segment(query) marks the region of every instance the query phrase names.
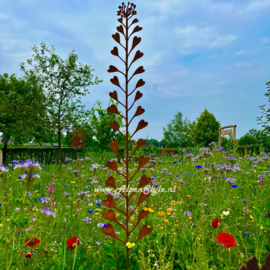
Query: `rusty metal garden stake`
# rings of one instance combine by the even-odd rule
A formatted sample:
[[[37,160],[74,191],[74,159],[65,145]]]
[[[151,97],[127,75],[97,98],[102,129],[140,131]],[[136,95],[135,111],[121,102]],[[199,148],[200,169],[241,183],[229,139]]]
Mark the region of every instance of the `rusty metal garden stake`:
[[[117,170],[117,163],[115,160],[106,162],[107,167],[126,178],[126,192],[120,192],[126,201],[125,210],[117,208],[114,202],[112,195],[108,194],[107,199],[102,200],[102,204],[107,207],[116,209],[123,214],[126,218],[125,224],[122,224],[117,221],[114,211],[110,209],[106,212],[102,213],[103,218],[116,223],[124,229],[126,233],[126,240],[119,239],[116,235],[113,227],[109,222],[106,227],[102,227],[102,233],[112,237],[123,243],[126,247],[127,261],[127,269],[129,269],[129,249],[142,238],[152,232],[152,230],[148,225],[143,225],[140,230],[138,238],[134,243],[130,243],[130,236],[141,220],[149,214],[149,211],[142,209],[139,213],[137,221],[133,228],[129,228],[129,220],[139,206],[150,197],[150,191],[147,194],[141,191],[137,204],[129,214],[129,208],[132,197],[137,193],[135,191],[130,195],[128,194],[129,184],[141,167],[148,163],[150,157],[139,156],[138,168],[130,179],[129,177],[129,162],[137,150],[148,143],[140,138],[137,142],[137,145],[131,157],[128,156],[128,145],[130,140],[137,131],[146,127],[149,124],[143,120],[140,121],[135,131],[128,140],[128,128],[133,118],[144,113],[146,111],[139,105],[134,115],[129,122],[128,112],[133,106],[135,102],[141,98],[143,94],[139,91],[136,92],[135,98],[133,103],[128,109],[128,97],[138,88],[144,85],[146,83],[141,79],[138,81],[134,90],[130,93],[128,93],[128,84],[134,75],[145,72],[143,65],[136,69],[132,76],[128,80],[128,72],[131,64],[143,56],[143,52],[137,51],[132,62],[128,66],[128,57],[132,50],[140,43],[141,38],[134,35],[131,49],[128,53],[128,41],[132,34],[142,30],[142,27],[136,26],[130,35],[128,35],[129,29],[131,25],[139,21],[135,18],[128,27],[128,21],[132,16],[138,14],[135,10],[136,6],[132,2],[129,8],[130,1],[127,6],[122,3],[117,14],[122,16],[117,20],[122,24],[116,28],[125,38],[126,43],[125,47],[121,44],[119,33],[112,35],[113,39],[125,49],[126,55],[125,62],[118,54],[118,48],[114,47],[110,53],[118,57],[125,63],[126,73],[121,72],[114,66],[110,65],[108,71],[109,72],[119,72],[125,76],[126,89],[124,91],[119,83],[117,76],[114,76],[110,81],[121,89],[125,94],[125,105],[118,100],[117,91],[111,92],[108,94],[126,109],[126,113],[125,117],[120,114],[116,106],[112,105],[107,108],[108,112],[115,113],[125,119],[126,123],[126,133],[124,136],[119,129],[118,123],[115,120],[110,126],[113,130],[117,130],[125,139],[126,143],[126,148],[125,161],[119,152],[118,143],[118,139],[116,139],[109,144],[110,149],[119,155],[126,165],[126,175],[124,175]],[[150,183],[151,178],[143,175],[136,190],[137,192]],[[114,177],[110,176],[106,181],[107,186],[117,189],[115,183]],[[123,22],[123,18],[125,18],[125,25]]]
[[[77,151],[77,168],[78,170],[80,166],[79,162],[78,151],[82,149],[85,146],[86,142],[86,137],[83,131],[79,129],[75,129],[71,134],[70,139],[69,137],[70,144],[73,149]]]

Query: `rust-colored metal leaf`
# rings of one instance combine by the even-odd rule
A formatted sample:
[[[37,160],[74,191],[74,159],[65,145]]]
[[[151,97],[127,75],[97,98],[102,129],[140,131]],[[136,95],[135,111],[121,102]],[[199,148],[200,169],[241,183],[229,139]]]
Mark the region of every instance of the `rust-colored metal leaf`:
[[[141,66],[137,68],[133,75],[133,76],[137,74],[139,74],[145,72],[144,68],[145,67]]]
[[[117,86],[120,87],[119,81],[117,76],[114,76],[111,80],[110,78],[111,83],[112,83]]]
[[[107,111],[111,113],[113,113],[119,115],[120,115],[120,114],[116,106],[115,105],[111,105],[111,106],[107,108]]]
[[[103,205],[109,208],[115,208],[114,200],[113,199],[112,195],[108,194],[107,197],[107,199],[102,200],[102,205]]]
[[[116,222],[117,221],[116,218],[115,214],[113,210],[109,209],[107,212],[103,212],[102,215],[102,217],[108,220]]]
[[[145,84],[145,80],[144,82],[141,78],[137,83],[136,86],[136,88],[138,88],[144,85]]]
[[[116,189],[115,182],[115,180],[111,175],[106,181],[107,186],[114,187],[112,188]]]
[[[255,256],[251,257],[246,263],[247,267],[245,265],[241,266],[242,267],[238,269],[241,270],[260,270],[258,266],[258,264],[257,260]],[[261,270],[270,270],[270,253],[266,255],[265,265],[262,266]]]
[[[135,132],[136,132],[141,129],[145,128],[148,124],[148,122],[146,122],[143,120],[141,120],[138,124],[137,128]]]
[[[118,22],[122,23],[122,18],[120,18],[119,17]]]
[[[112,92],[110,92],[109,95],[111,98],[117,101],[118,101],[118,96],[116,91]]]
[[[119,130],[119,126],[117,122],[115,120],[114,122],[110,124],[110,127],[115,130]]]
[[[106,163],[107,167],[109,167],[111,170],[116,171],[117,171],[117,163],[114,159],[113,161],[109,161]]]
[[[141,106],[138,106],[135,114],[134,117],[138,116],[144,113],[145,112],[145,108],[144,110]]]
[[[140,58],[144,55],[141,51],[140,53],[140,50],[138,50],[135,55],[133,61],[132,59],[132,63],[139,59]]]
[[[116,238],[116,236],[113,226],[109,223],[108,222],[107,227],[103,227],[102,230],[101,230],[103,234],[108,235],[114,238]]]
[[[142,147],[147,144],[147,141],[143,140],[144,139],[139,139],[137,143],[137,149],[141,148]]]
[[[117,56],[119,56],[118,52],[118,48],[116,47],[114,47],[112,51],[111,49],[111,54]]]
[[[152,230],[150,227],[149,229],[147,225],[143,225],[140,231],[139,232],[139,236],[137,240],[136,239],[135,243],[145,236],[151,233],[152,231]]]
[[[143,95],[140,91],[137,91],[135,97],[135,101],[139,100]]]
[[[86,136],[82,130],[80,129],[75,129],[71,134],[70,139],[69,137],[70,144],[73,149],[78,151],[82,149],[85,146],[86,142]]]
[[[110,73],[113,72],[117,72],[118,70],[115,66],[111,65],[110,65],[108,70],[106,71]]]
[[[149,184],[151,181],[151,177],[146,177],[148,176],[144,175],[140,178],[139,186],[138,184],[138,189],[142,188]]]
[[[120,44],[120,37],[119,33],[116,33],[112,35],[113,39],[118,43]]]
[[[109,146],[112,151],[116,153],[119,153],[118,143],[118,139],[114,139],[110,144],[109,142]]]
[[[145,217],[150,213],[148,210],[146,211],[143,209],[142,209],[139,214],[138,218],[138,222]]]
[[[121,25],[116,28],[118,32],[122,33],[124,36],[124,33],[123,26]],[[135,29],[137,27],[133,28]],[[133,31],[134,31],[134,30],[133,30]]]
[[[132,21],[131,25],[138,22],[140,21],[136,18]]]
[[[142,30],[143,28],[139,26],[136,26],[133,30],[132,34],[135,34],[133,33],[138,32]]]
[[[144,157],[142,154],[139,158],[139,168],[143,167],[143,166],[149,162],[150,158],[148,157]]]
[[[133,36],[133,41],[131,51],[130,49],[130,53],[141,41],[141,38],[136,36],[134,38]],[[119,35],[119,39],[120,41],[120,37]]]
[[[142,203],[149,198],[150,194],[150,190],[148,194],[146,194],[143,192],[141,192],[141,193],[138,200],[137,205],[138,206]]]
[[[270,270],[270,253],[268,253],[265,260],[265,264],[262,266],[261,270]]]

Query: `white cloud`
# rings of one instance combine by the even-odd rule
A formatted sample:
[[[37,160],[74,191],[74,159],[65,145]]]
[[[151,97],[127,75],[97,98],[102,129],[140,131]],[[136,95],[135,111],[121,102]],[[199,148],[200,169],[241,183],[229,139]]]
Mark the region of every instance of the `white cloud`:
[[[261,39],[263,43],[270,43],[270,39],[268,38],[263,38]]]
[[[245,52],[243,51],[239,51],[234,54],[237,55],[245,54]]]
[[[181,46],[184,48],[200,47],[209,48],[221,48],[227,46],[234,41],[237,37],[236,35],[221,35],[217,34],[215,28],[200,28],[194,25],[187,25],[189,26],[183,28],[177,27],[173,30],[179,39],[181,39]]]
[[[240,69],[247,68],[253,65],[253,63],[251,62],[238,62],[232,66],[228,68],[228,70],[235,69]]]

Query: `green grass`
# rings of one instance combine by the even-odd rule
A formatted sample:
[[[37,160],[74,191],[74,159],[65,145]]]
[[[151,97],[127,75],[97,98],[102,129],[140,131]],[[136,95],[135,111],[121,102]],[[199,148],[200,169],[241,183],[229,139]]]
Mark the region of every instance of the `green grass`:
[[[140,211],[147,204],[153,211],[139,223],[141,227],[144,223],[154,229],[152,233],[141,240],[130,250],[130,269],[239,269],[251,256],[255,255],[259,263],[263,265],[266,254],[270,252],[269,222],[266,215],[270,200],[269,174],[263,172],[265,167],[270,164],[266,158],[257,164],[264,175],[263,184],[257,183],[260,170],[253,168],[254,162],[244,157],[236,159],[241,171],[221,173],[205,163],[234,166],[226,159],[227,155],[216,151],[213,156],[190,162],[182,156],[173,159],[170,155],[158,160],[150,156],[155,165],[145,165],[146,171],[140,169],[131,182],[131,187],[136,188],[138,184],[137,179],[144,174],[148,176],[156,176],[153,188],[157,185],[167,190],[176,186],[176,192],[161,192],[150,196],[150,200],[138,207]],[[103,161],[98,153],[89,153],[90,162],[81,161],[79,172],[81,178],[76,177],[72,171],[76,169],[76,162],[70,162],[62,167],[62,174],[60,174],[58,165],[49,165],[41,164],[40,179],[36,178],[29,189],[32,195],[28,197],[24,182],[17,178],[23,174],[9,166],[9,173],[1,173],[0,204],[1,222],[0,233],[0,269],[120,269],[125,269],[125,245],[101,233],[100,223],[105,224],[110,222],[102,218],[101,213],[109,209],[98,205],[95,201],[106,199],[106,193],[95,193],[95,188],[104,187],[109,172],[115,178],[117,187],[125,185],[123,177],[108,169],[102,170],[108,160],[116,156],[105,155]],[[216,235],[221,232],[229,233],[238,241],[234,247],[228,248],[217,242]],[[45,204],[55,210],[55,218],[40,212],[43,208],[42,202],[38,198],[42,196],[51,199],[56,205]],[[66,241],[76,235],[82,243],[73,250],[67,249]],[[25,239],[37,237],[41,242],[36,246],[26,248]],[[126,237],[122,228],[111,221],[115,230],[121,234],[116,235],[125,241]],[[124,211],[125,200],[120,197],[114,199],[116,206]],[[233,188],[225,180],[231,175],[236,181],[237,188]],[[216,218],[220,219],[220,224],[215,230],[210,224]],[[138,228],[131,235],[130,243],[138,238]],[[130,163],[131,175],[139,165]],[[90,170],[93,162],[101,166],[95,170]],[[122,223],[126,223],[121,212],[117,220]],[[82,191],[89,191],[88,196],[76,195]],[[53,194],[49,195],[49,184],[53,184]],[[35,253],[30,259],[25,257],[27,252]],[[244,209],[245,204],[241,199],[247,199],[248,211]],[[139,211],[135,211],[135,219],[129,222],[134,225]],[[191,212],[191,219],[183,214],[187,211]],[[87,224],[83,219],[91,217],[91,223]],[[211,169],[206,175],[203,171],[204,167]],[[210,174],[219,176],[209,180]],[[172,208],[171,214],[167,215],[168,208]],[[157,212],[164,212],[164,216],[159,216]],[[131,204],[136,206],[137,197]],[[229,215],[221,214],[225,211],[229,211]],[[200,165],[203,167],[199,169],[193,165]],[[122,164],[117,167],[125,168]],[[64,197],[65,192],[70,194]],[[92,210],[93,214],[86,211]],[[31,218],[37,221],[31,222]]]

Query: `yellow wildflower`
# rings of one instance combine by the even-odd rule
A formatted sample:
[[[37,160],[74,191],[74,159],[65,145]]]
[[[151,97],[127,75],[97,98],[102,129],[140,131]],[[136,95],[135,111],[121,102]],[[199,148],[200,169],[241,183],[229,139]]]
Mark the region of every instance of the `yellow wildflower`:
[[[189,220],[192,220],[192,217],[188,217]]]
[[[168,212],[172,212],[174,210],[172,208],[168,208],[167,211]]]
[[[254,218],[251,214],[250,217],[251,219],[255,219]]]
[[[167,224],[168,220],[169,219],[167,219],[163,221],[165,221]]]
[[[167,215],[171,215],[172,214],[167,212]]]
[[[70,183],[74,184],[76,182],[74,181]]]
[[[190,196],[192,195],[187,195],[188,198],[192,197]]]
[[[76,205],[77,205],[77,204],[76,200],[75,202],[72,203]]]
[[[150,208],[147,209],[147,210],[152,213],[154,212],[154,210]]]
[[[160,230],[163,230],[163,227],[160,227]]]
[[[116,218],[119,216],[121,215],[118,213],[116,213]]]
[[[129,248],[133,248],[131,247],[135,246],[135,243],[130,243],[129,241],[127,244],[126,242],[126,246]]]
[[[162,217],[163,215],[164,217],[164,212],[158,212],[158,215]]]

